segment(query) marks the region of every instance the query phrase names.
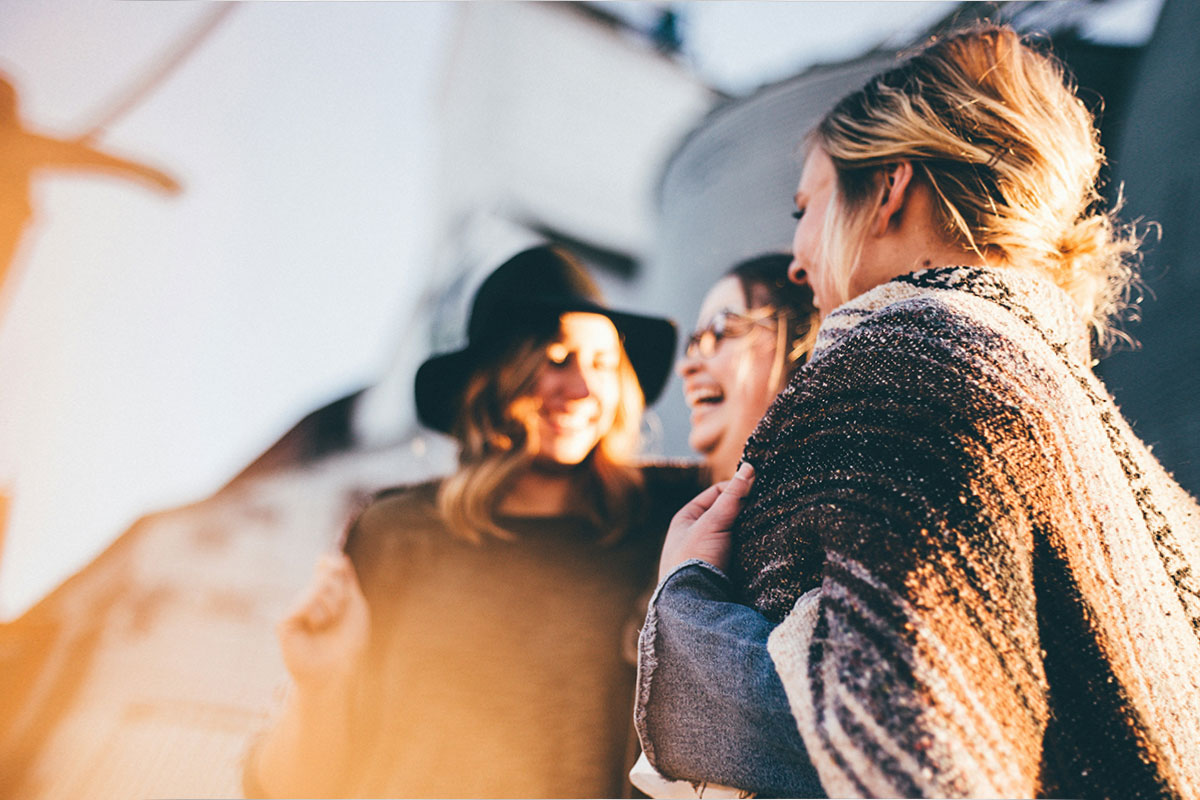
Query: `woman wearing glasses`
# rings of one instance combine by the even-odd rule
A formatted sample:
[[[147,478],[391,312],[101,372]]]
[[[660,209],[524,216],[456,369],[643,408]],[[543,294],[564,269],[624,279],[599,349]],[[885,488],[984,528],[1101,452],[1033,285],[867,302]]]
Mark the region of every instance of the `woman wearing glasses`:
[[[711,287],[701,304],[696,328],[686,342],[684,355],[675,368],[684,381],[685,400],[691,411],[690,447],[701,455],[713,483],[732,479],[748,438],[780,391],[808,358],[816,341],[819,318],[810,287],[788,279],[792,255],[769,253],[737,263]],[[727,734],[722,718],[710,716],[712,709],[696,706],[688,675],[725,674],[738,682],[742,696],[752,697],[760,717],[736,727],[762,735],[739,742],[737,757],[748,751],[759,755],[742,769],[765,780],[754,787],[779,796],[806,797],[821,796],[821,788],[805,759],[802,742],[789,713],[785,691],[761,642],[770,628],[761,618],[736,617],[730,627],[720,617],[672,593],[656,599],[657,615],[701,613],[717,627],[718,648],[697,652],[695,663],[667,665],[673,677],[658,677],[653,684],[653,696],[639,696],[639,724],[693,731],[712,730],[719,737]],[[636,787],[652,797],[738,797],[738,790],[706,781],[673,780],[656,771],[643,754],[630,775]],[[668,743],[659,743],[656,763],[687,775],[688,758],[680,759]],[[669,647],[672,655],[685,656],[693,650],[682,641]],[[802,761],[806,766],[779,768],[775,766]],[[671,636],[671,626],[663,626],[660,634]]]
[[[691,412],[690,447],[703,456],[714,482],[731,479],[748,436],[788,378],[806,359],[816,336],[817,317],[810,288],[790,282],[787,276],[790,254],[766,254],[735,264],[707,293],[700,309],[697,328],[687,342],[684,356],[676,367],[684,382],[685,400]]]

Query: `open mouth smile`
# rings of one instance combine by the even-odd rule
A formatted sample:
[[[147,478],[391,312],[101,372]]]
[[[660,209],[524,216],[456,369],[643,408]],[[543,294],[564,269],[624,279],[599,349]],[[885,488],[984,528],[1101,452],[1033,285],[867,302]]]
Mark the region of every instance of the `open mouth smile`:
[[[687,389],[685,393],[685,402],[689,407],[694,409],[700,407],[718,405],[724,401],[725,397],[723,392],[719,387],[711,386],[706,386],[702,387],[696,387]]]

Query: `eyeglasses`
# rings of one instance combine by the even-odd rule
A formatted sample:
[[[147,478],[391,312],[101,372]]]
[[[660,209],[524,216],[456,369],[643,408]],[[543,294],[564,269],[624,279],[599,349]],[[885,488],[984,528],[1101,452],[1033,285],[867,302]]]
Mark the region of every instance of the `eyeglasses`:
[[[747,314],[743,314],[729,310],[724,310],[716,315],[705,327],[695,330],[686,341],[684,351],[686,357],[707,359],[714,356],[721,341],[727,338],[739,338],[747,335],[757,326],[768,326],[773,323],[777,323],[777,312],[771,306],[764,306]]]

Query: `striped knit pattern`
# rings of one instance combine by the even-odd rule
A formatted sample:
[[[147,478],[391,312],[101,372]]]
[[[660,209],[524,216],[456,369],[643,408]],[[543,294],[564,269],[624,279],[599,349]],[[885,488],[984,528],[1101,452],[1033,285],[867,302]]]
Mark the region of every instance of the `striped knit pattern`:
[[[746,458],[757,467],[756,484],[735,530],[733,576],[746,602],[779,621],[769,645],[814,764],[830,796],[913,796],[1197,798],[1200,790],[1200,507],[1175,484],[1131,430],[1090,368],[1085,332],[1065,294],[1051,283],[1015,270],[951,268],[912,273],[871,291],[828,315],[812,360],[786,387],[747,445]]]

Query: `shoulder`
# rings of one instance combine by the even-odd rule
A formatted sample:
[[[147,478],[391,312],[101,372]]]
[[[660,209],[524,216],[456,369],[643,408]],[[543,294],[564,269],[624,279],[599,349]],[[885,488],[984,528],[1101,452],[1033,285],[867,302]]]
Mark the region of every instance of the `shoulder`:
[[[977,399],[996,392],[1014,397],[1010,387],[1025,382],[1034,362],[1044,360],[1028,342],[1015,336],[1008,326],[990,316],[987,301],[947,292],[913,292],[871,309],[849,309],[843,314],[834,313],[828,321],[829,331],[822,331],[826,341],[812,360],[795,375],[783,394],[827,402],[831,392],[850,402],[884,398],[958,406],[965,390]]]
[[[396,545],[403,539],[411,538],[440,525],[436,499],[440,479],[420,483],[391,487],[377,492],[371,496],[355,516],[347,532],[345,551],[353,556],[367,551],[376,551]]]
[[[834,311],[823,321],[812,362],[816,368],[824,361],[826,368],[844,369],[847,361],[864,365],[873,371],[900,362],[906,366],[923,361],[953,364],[958,371],[979,371],[1015,377],[1037,368],[1059,373],[1076,369],[1091,362],[1087,331],[1068,295],[1055,284],[1019,268],[962,268],[929,269],[901,276],[862,295]]]
[[[832,313],[822,328],[823,343],[812,360],[793,375],[748,443],[747,455],[756,465],[764,454],[818,447],[824,459],[840,461],[886,446],[890,449],[907,442],[941,450],[961,450],[967,442],[1028,434],[1027,423],[1048,413],[1048,402],[1061,375],[1052,365],[1059,360],[1046,348],[1036,348],[1010,334],[1003,323],[989,317],[988,301],[958,292],[941,292],[908,288],[869,308],[853,307]]]
[[[1000,335],[979,310],[971,304],[957,303],[943,294],[921,292],[903,296],[873,309],[851,309],[831,315],[825,326],[836,340],[814,359],[818,364],[823,356],[874,353],[908,352],[915,355],[927,352],[950,357],[964,354],[972,342],[992,339]]]
[[[360,520],[374,522],[383,522],[393,518],[409,519],[413,517],[425,517],[436,514],[436,500],[440,478],[419,483],[394,486],[376,492],[365,505],[359,515]]]

